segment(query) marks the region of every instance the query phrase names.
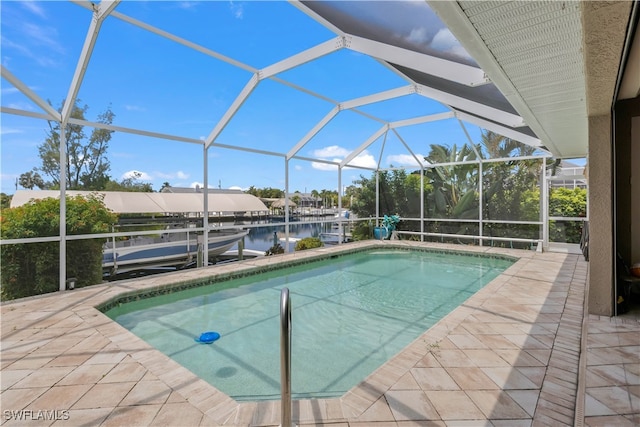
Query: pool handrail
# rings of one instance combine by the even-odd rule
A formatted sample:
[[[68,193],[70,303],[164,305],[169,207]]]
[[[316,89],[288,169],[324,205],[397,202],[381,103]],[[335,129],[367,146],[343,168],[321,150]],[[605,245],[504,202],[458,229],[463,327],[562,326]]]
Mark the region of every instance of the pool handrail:
[[[289,295],[289,289],[285,287],[281,290],[280,309],[280,350],[281,356],[280,360],[281,380],[281,427],[292,427],[291,381],[291,307]]]

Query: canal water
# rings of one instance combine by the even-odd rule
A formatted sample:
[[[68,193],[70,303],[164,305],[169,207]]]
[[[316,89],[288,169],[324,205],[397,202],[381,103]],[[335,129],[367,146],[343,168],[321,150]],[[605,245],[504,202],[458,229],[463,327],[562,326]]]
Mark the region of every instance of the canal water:
[[[250,228],[250,232],[244,239],[244,247],[247,249],[265,252],[271,248],[275,243],[279,243],[286,251],[285,234],[285,225],[265,225],[263,226]],[[289,225],[289,238],[290,236],[289,252],[293,252],[295,245],[295,240],[307,237],[318,237],[326,244],[337,243],[337,235],[338,231],[337,226],[330,222],[322,223],[310,223],[296,222]],[[237,250],[237,247],[232,248]]]

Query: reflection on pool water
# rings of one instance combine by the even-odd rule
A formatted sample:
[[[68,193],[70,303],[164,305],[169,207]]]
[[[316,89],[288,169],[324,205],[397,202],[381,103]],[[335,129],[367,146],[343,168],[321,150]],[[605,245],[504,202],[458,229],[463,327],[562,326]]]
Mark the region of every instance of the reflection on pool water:
[[[289,287],[292,307],[292,394],[294,398],[333,397],[342,395],[511,265],[513,261],[501,258],[407,250],[373,250],[334,258],[124,304],[107,312],[110,317],[153,346],[236,400],[278,399],[280,394],[279,349],[279,317],[280,289]],[[210,345],[195,341],[205,331],[217,331],[222,336]]]

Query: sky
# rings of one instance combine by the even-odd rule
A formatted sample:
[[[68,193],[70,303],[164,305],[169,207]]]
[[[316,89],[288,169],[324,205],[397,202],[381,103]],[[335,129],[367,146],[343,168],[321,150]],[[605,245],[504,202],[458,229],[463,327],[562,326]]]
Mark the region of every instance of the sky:
[[[251,72],[157,35],[110,15],[103,24],[78,94],[80,105],[88,106],[86,120],[93,121],[109,107],[115,115],[113,125],[202,140],[212,132],[252,76]],[[286,164],[284,157],[250,152],[287,153],[334,108],[332,103],[273,80],[262,80],[215,140],[207,152],[208,185],[215,188],[284,187],[288,179],[290,191],[335,190],[350,185],[361,176],[371,177],[371,170],[345,167],[339,183],[337,167],[317,161],[293,159]],[[258,70],[336,37],[337,35],[290,4],[279,1],[128,1],[117,5],[116,12],[148,24]],[[90,11],[73,3],[58,1],[1,1],[1,65],[43,100],[49,100],[56,109],[67,96],[92,16]],[[175,187],[193,187],[204,183],[204,146],[116,131],[112,136],[107,156],[111,165],[110,176],[118,182],[136,172],[157,191],[166,182]],[[339,162],[381,129],[381,121],[393,121],[450,111],[444,105],[416,94],[360,107],[359,112],[343,110],[296,153],[300,157]],[[281,79],[339,102],[408,85],[407,81],[376,60],[347,48],[276,75]],[[463,129],[456,118],[402,128],[379,137],[350,164],[370,168],[396,166],[415,170],[418,166],[414,158],[428,155],[430,143],[461,146],[468,142],[467,134],[477,143],[482,129],[467,123]],[[403,15],[401,30],[390,26],[384,30],[399,40],[425,49],[438,49],[466,64],[474,63],[451,34],[433,15],[424,15],[425,2],[382,3],[378,9],[362,8],[362,3],[334,3],[335,7],[379,25],[387,25],[389,11]],[[1,113],[1,191],[13,195],[19,175],[41,165],[38,149],[47,136],[48,122],[40,118]],[[42,110],[3,77],[1,81],[1,107],[42,114]]]

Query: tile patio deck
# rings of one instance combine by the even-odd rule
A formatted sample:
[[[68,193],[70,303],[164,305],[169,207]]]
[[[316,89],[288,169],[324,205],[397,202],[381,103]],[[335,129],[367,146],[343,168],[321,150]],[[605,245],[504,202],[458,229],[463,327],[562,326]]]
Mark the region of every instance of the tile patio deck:
[[[585,287],[588,264],[579,255],[470,247],[462,248],[467,251],[508,254],[521,259],[341,398],[293,401],[293,419],[298,425],[365,426],[457,426],[640,425],[640,323],[636,320],[584,316]],[[279,401],[239,404],[107,318],[94,307],[118,296],[142,289],[155,290],[170,283],[238,270],[258,268],[285,259],[301,259],[319,253],[370,245],[382,245],[390,242],[359,242],[335,248],[315,250],[130,281],[102,285],[7,303],[1,305],[2,347],[0,370],[2,425],[107,426],[127,425],[180,426],[278,426],[280,417]],[[391,242],[397,244],[460,250],[461,246]]]

